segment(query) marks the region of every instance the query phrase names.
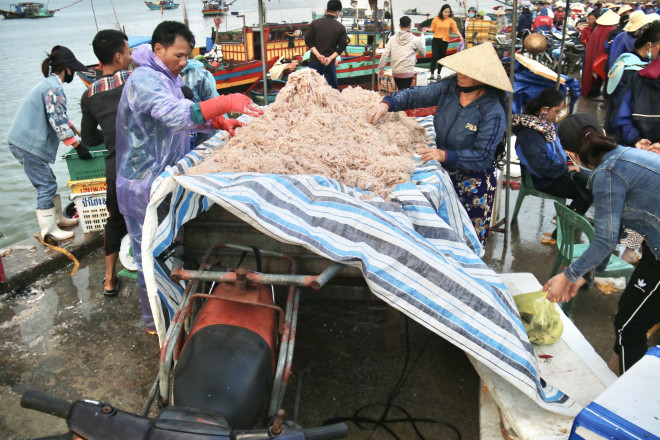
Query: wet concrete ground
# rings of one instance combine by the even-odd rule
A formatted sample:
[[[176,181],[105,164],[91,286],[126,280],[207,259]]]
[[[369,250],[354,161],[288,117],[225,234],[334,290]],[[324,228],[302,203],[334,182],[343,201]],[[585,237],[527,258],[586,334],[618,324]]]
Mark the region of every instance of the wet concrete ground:
[[[117,298],[104,297],[101,286],[104,270],[104,259],[101,250],[82,259],[80,269],[74,277],[69,276],[70,268],[51,274],[17,296],[0,303],[0,439],[26,439],[63,432],[66,424],[56,418],[20,408],[20,394],[27,389],[35,389],[68,400],[88,398],[109,402],[124,410],[140,412],[157,372],[157,338],[143,332],[135,281],[123,279],[123,287]],[[371,405],[357,415],[379,419],[390,396],[393,404],[416,418],[431,418],[454,425],[466,440],[477,440],[479,436],[478,404],[480,397],[479,379],[463,352],[416,324],[399,317],[399,348],[395,352],[387,341],[386,307],[379,301],[337,302],[306,292],[301,305],[293,375],[283,407],[293,416],[298,385],[300,389],[299,424],[315,427],[329,418],[354,416],[358,408]],[[502,233],[491,234],[485,260],[498,272],[532,272],[542,284],[547,280],[556,254],[556,247],[540,243],[541,233],[552,231],[553,203],[528,196],[519,215],[519,225],[511,228],[506,248]],[[573,315],[575,323],[602,357],[608,360],[614,338],[612,322],[620,293],[606,295],[593,288],[578,295]],[[349,422],[350,439],[392,439],[382,428],[373,431],[370,424],[362,424],[365,430]],[[419,423],[419,429],[427,439],[458,439],[452,431],[437,423]],[[401,422],[390,425],[402,439],[417,438],[410,423]],[[393,408],[388,418],[403,419],[401,409]],[[512,190],[510,205],[511,213],[518,193]],[[406,377],[397,388],[401,376]]]

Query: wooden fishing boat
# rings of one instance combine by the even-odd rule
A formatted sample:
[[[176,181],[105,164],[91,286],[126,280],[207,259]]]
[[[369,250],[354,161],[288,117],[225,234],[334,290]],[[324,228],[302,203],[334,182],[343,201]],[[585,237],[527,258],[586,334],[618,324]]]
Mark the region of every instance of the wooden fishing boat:
[[[224,62],[215,68],[207,68],[214,76],[216,83],[216,88],[220,94],[245,92],[263,78],[263,69],[261,60],[254,60],[245,62]],[[267,63],[266,70],[269,70],[280,57],[274,57]]]
[[[153,2],[147,1],[145,1],[145,3],[150,10],[176,9],[179,7],[179,3],[174,3],[174,1],[172,0],[161,0]]]
[[[416,8],[410,8],[412,9],[405,10],[404,13],[406,15],[417,15],[428,16],[431,14],[427,13],[424,13],[420,11]]]
[[[49,10],[45,3],[25,2],[23,3],[11,4],[9,10],[0,10],[0,12],[6,19],[25,18],[45,18],[52,17],[58,9],[53,10]]]
[[[220,47],[222,54],[222,61],[214,69],[208,68],[213,74],[216,79],[216,88],[222,93],[243,92],[262,77],[262,69],[260,31],[259,26],[243,26],[241,29],[223,32],[213,31],[211,37],[207,39],[207,53],[215,45]],[[310,23],[293,23],[291,24],[268,24],[264,27],[265,57],[269,62],[269,68],[280,58],[292,59],[296,57],[302,57],[307,50],[304,39],[304,35]]]
[[[225,15],[229,10],[229,5],[226,1],[222,0],[211,0],[207,1],[203,1],[202,15],[206,16],[210,16]]]

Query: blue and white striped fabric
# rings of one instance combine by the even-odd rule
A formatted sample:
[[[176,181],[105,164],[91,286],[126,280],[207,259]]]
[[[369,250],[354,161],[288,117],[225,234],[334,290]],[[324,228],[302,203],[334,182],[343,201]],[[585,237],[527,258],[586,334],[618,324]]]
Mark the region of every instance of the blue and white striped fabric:
[[[159,299],[172,316],[182,298],[182,287],[168,280],[171,262],[164,257],[170,250],[175,237],[182,225],[217,204],[265,234],[282,242],[301,246],[322,257],[360,268],[372,293],[387,303],[456,345],[500,375],[539,404],[554,412],[576,414],[572,400],[559,391],[548,386],[538,377],[535,357],[511,295],[495,273],[478,256],[482,251],[471,223],[456,196],[449,177],[438,164],[419,164],[409,183],[398,186],[393,195],[393,204],[377,198],[362,200],[359,191],[322,176],[295,176],[248,173],[221,173],[205,175],[179,175],[189,166],[199,161],[200,155],[191,154],[161,176],[154,186],[143,233],[144,273],[153,308],[155,297]],[[432,130],[429,117],[421,123]]]

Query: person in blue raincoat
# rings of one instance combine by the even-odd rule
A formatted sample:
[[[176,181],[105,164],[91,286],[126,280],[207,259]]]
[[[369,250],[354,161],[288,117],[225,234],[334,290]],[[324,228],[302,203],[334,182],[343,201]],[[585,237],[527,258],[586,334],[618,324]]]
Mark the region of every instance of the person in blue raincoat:
[[[216,81],[211,72],[205,69],[203,63],[195,59],[189,59],[181,74],[184,84],[191,90],[193,102],[197,103],[219,96],[216,86]],[[194,135],[194,145],[198,145],[212,137],[212,133],[199,132]],[[234,135],[233,130],[229,134]]]
[[[138,284],[145,330],[151,333],[156,332],[146,290],[142,268],[141,251],[142,227],[153,181],[169,166],[173,165],[190,151],[189,131],[210,131],[217,128],[231,131],[242,123],[231,119],[225,119],[222,115],[228,112],[243,113],[256,116],[264,112],[242,93],[220,96],[197,103],[184,98],[182,88],[184,84],[180,74],[188,61],[188,56],[194,45],[194,37],[186,25],[173,21],[165,21],[157,26],[152,36],[151,46],[145,45],[138,47],[131,56],[138,65],[125,84],[117,113],[116,140],[117,170],[117,194],[120,211],[125,218],[134,256],[138,269]]]

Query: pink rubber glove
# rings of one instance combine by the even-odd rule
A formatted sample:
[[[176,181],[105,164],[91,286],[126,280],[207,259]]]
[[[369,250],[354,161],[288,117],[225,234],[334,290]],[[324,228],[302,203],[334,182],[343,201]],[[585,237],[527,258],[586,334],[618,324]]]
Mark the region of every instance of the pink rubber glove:
[[[245,95],[238,93],[233,93],[235,94],[224,95],[212,98],[199,103],[202,114],[207,122],[219,116],[229,112],[240,113],[246,114],[252,116],[258,116],[264,113],[262,109],[252,102],[253,101]]]
[[[227,131],[231,136],[235,135],[234,127],[241,127],[245,125],[244,123],[235,119],[226,119],[222,116],[218,116],[211,121],[212,126],[216,129]]]

